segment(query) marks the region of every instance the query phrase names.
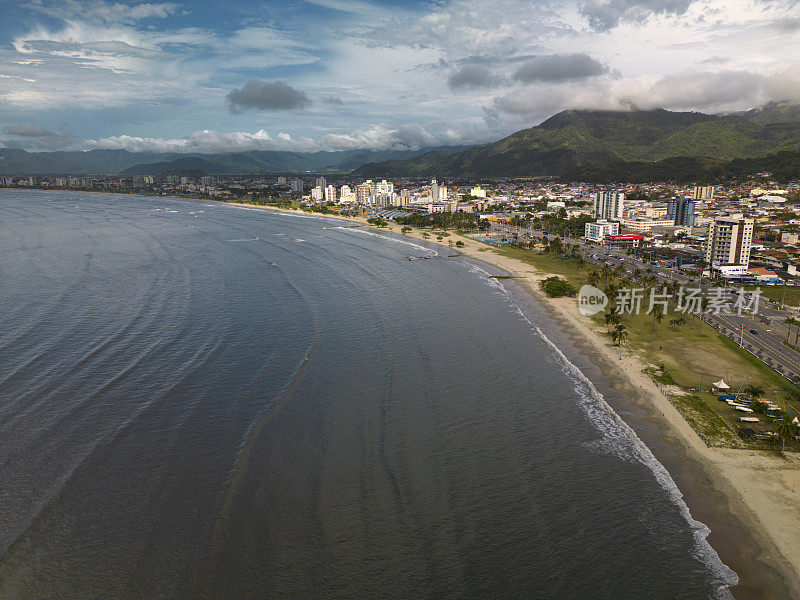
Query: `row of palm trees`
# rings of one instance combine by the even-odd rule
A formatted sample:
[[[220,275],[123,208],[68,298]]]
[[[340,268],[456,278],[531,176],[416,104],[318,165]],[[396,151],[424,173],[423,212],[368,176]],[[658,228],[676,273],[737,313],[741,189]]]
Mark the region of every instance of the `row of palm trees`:
[[[625,279],[626,270],[620,265],[613,267],[605,264],[598,270],[592,270],[587,275],[587,283],[596,287],[602,279],[604,283],[604,291],[609,298],[615,298],[619,289],[630,282]],[[656,283],[661,283],[661,289],[674,298],[678,296],[681,287],[678,282],[670,281],[660,281],[651,268],[644,271],[637,269],[633,270],[630,275],[632,279],[644,287],[653,287]],[[664,317],[662,305],[655,305],[652,312],[654,321],[653,328],[657,324],[660,332],[660,324]],[[689,323],[685,317],[681,316],[669,321],[669,325],[676,328],[680,328]],[[707,297],[701,297],[700,304],[701,313],[705,313],[711,303]],[[798,333],[800,336],[800,319],[794,322],[798,327]]]

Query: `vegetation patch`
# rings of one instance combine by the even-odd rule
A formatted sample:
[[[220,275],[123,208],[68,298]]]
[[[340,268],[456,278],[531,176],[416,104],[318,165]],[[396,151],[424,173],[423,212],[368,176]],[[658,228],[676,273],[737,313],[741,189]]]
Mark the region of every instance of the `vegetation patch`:
[[[710,407],[706,401],[696,395],[669,395],[669,400],[678,410],[708,446],[735,447],[747,447],[742,442],[737,433]]]
[[[552,297],[575,296],[577,292],[576,288],[566,280],[556,276],[552,276],[540,282],[540,288],[544,291],[547,296]]]

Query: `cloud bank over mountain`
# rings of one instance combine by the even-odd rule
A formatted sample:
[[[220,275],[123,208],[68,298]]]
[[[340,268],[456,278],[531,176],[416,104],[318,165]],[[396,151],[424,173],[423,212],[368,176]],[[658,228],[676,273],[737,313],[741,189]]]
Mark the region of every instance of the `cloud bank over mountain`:
[[[434,3],[413,0],[326,0],[259,2],[247,0],[225,9],[207,2],[151,2],[91,0],[10,0],[3,4],[4,27],[0,33],[0,144],[33,150],[115,148],[185,152],[266,149],[407,148],[490,142],[566,108],[630,110],[660,107],[677,110],[736,111],[772,101],[800,102],[800,25],[797,2],[702,0],[497,0],[444,0]]]

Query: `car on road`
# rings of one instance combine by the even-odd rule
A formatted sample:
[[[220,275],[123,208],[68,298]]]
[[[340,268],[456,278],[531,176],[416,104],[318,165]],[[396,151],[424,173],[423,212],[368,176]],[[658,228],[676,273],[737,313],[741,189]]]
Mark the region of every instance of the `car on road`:
[[[751,334],[756,335],[758,334],[758,331],[755,329],[751,329],[749,330]]]

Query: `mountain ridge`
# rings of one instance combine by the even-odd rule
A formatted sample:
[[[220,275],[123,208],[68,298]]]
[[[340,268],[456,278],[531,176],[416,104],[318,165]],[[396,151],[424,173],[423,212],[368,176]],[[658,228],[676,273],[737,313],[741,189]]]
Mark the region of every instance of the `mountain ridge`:
[[[680,157],[718,161],[758,158],[786,151],[800,151],[800,105],[773,104],[739,113],[725,115],[672,111],[662,109],[631,111],[594,111],[566,110],[554,115],[537,126],[518,131],[494,143],[470,148],[462,152],[437,157],[427,154],[400,161],[389,161],[367,164],[354,171],[354,175],[368,177],[389,176],[393,177],[416,176],[471,177],[560,176],[590,165],[613,163],[657,162]]]
[[[272,151],[253,151],[226,153],[179,153],[131,152],[127,150],[108,150],[33,152],[15,148],[0,148],[0,175],[47,175],[70,174],[113,175],[161,175],[165,173],[180,171],[201,171],[207,174],[259,174],[311,172],[316,173],[346,173],[366,163],[391,159],[407,159],[432,150],[431,148],[415,150],[351,150],[304,152]],[[463,151],[467,146],[451,146],[450,151]]]

